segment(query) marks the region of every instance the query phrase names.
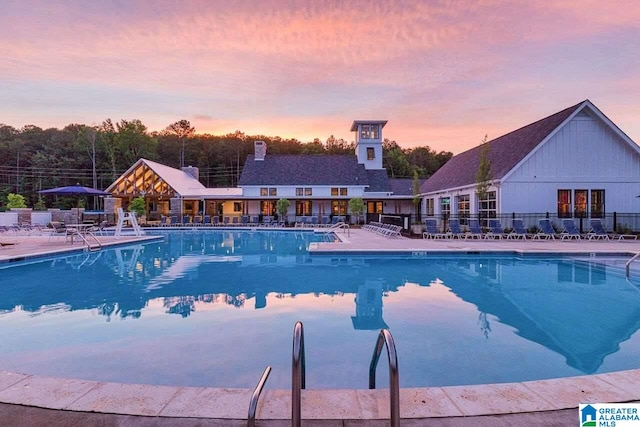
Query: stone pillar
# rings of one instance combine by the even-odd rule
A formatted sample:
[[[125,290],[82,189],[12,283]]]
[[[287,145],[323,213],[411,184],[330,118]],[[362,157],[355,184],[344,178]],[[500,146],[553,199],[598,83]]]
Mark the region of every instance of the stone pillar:
[[[117,209],[122,206],[122,199],[115,197],[105,197],[104,200],[104,210],[106,219],[110,224],[114,224],[116,221],[116,217]]]
[[[169,212],[171,216],[177,216],[179,219],[182,213],[182,198],[176,197],[170,199],[170,212]]]

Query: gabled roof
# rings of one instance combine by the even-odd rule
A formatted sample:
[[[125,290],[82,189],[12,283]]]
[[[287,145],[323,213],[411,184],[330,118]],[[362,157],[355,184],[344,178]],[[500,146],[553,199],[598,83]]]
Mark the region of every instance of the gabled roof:
[[[365,189],[365,192],[382,192],[387,193],[392,191],[390,185],[390,181],[388,177],[386,169],[376,169],[374,170],[367,170],[368,182],[369,187]]]
[[[368,176],[363,164],[358,164],[356,155],[266,155],[263,161],[255,161],[253,154],[247,157],[238,185],[242,186],[297,185],[301,186],[308,185],[330,185],[353,186],[368,186]]]
[[[587,100],[566,109],[488,142],[489,146],[488,157],[491,163],[492,180],[500,180],[562,124],[587,104],[593,105]],[[453,157],[422,185],[421,192],[426,193],[475,184],[475,177],[480,161],[480,155],[483,145],[480,145]]]
[[[139,171],[148,169],[154,173],[176,193],[180,195],[194,194],[206,188],[199,181],[189,174],[181,170],[177,169],[155,162],[141,158],[115,181],[105,190],[113,193],[123,181],[128,181],[130,185],[140,190],[143,189],[148,192],[147,188],[151,180],[157,183],[157,179],[148,179],[145,173],[138,173]]]
[[[390,178],[389,183],[390,189],[394,196],[413,196],[413,178]],[[426,181],[426,179],[421,179],[419,180],[421,187]]]

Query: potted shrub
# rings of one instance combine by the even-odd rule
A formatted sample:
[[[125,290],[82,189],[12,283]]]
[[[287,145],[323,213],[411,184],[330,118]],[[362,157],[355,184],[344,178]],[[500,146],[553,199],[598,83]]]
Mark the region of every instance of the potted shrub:
[[[276,206],[276,210],[278,214],[279,218],[278,218],[282,223],[286,223],[288,210],[290,203],[287,198],[282,198],[277,201]]]
[[[130,212],[134,212],[141,221],[145,220],[146,205],[145,198],[139,196],[131,200],[128,209]]]
[[[356,219],[356,224],[360,225],[360,217],[364,211],[365,210],[365,206],[364,202],[362,198],[357,197],[357,198],[350,199],[349,204],[349,208],[352,215],[355,215]]]

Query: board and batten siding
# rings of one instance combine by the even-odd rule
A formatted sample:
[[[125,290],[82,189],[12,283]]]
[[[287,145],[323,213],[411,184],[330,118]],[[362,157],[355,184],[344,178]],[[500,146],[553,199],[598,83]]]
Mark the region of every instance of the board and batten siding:
[[[632,146],[598,118],[583,110],[557,131],[549,140],[536,150],[508,176],[502,182],[501,212],[505,213],[512,212],[548,212],[553,213],[557,211],[557,189],[605,189],[605,212],[621,212],[630,213],[639,211],[640,201],[636,196],[640,195],[640,155]]]

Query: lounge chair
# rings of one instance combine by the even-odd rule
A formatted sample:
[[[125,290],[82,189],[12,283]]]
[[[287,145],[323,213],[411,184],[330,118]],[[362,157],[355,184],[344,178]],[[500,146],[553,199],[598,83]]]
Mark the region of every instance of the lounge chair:
[[[182,225],[189,226],[191,225],[191,219],[190,215],[184,215],[182,218]]]
[[[17,242],[6,242],[0,241],[0,247],[9,247],[14,246],[18,244]]]
[[[199,216],[193,216],[193,226],[202,226],[203,220],[202,216],[197,215]]]
[[[231,225],[234,226],[238,226],[240,224],[239,221],[239,217],[235,216],[232,219]]]
[[[223,219],[223,226],[225,226],[226,227],[230,225],[230,217],[226,216],[224,216]]]
[[[539,219],[539,225],[540,231],[533,236],[533,240],[539,239],[537,240],[543,239],[547,240],[552,239],[550,240],[555,240],[556,233],[552,225],[551,220],[547,219]]]
[[[324,227],[328,227],[331,221],[330,217],[328,216],[323,216],[322,219],[322,226]]]
[[[466,238],[471,239],[477,238],[478,239],[483,239],[484,235],[480,226],[479,220],[475,219],[469,219],[468,221],[469,231],[470,232],[466,233]]]
[[[203,220],[203,225],[206,226],[211,226],[211,215],[204,215]]]
[[[485,234],[485,240],[490,238],[495,239],[503,239],[506,235],[504,231],[500,221],[496,219],[489,219],[489,232]]]
[[[220,225],[219,216],[217,215],[213,215],[211,219],[212,219],[212,226],[218,226]]]
[[[447,233],[443,233],[438,230],[437,221],[436,219],[425,219],[425,225],[426,231],[423,232],[423,239],[446,239],[450,236]]]
[[[259,224],[259,217],[257,216],[251,216],[249,224],[252,226],[258,226]]]
[[[247,226],[249,222],[249,216],[247,215],[242,215],[241,218],[241,225],[243,226]]]
[[[581,240],[581,235],[574,222],[573,219],[563,219],[562,221],[564,229],[560,235],[562,240],[568,239],[572,239]]]
[[[522,219],[514,219],[512,223],[513,229],[507,236],[507,239],[519,239],[526,240],[529,235],[527,232]]]
[[[610,236],[604,228],[600,219],[591,219],[590,222],[591,229],[587,235],[588,240],[596,240],[601,239],[606,240],[610,240]]]
[[[466,238],[466,234],[462,231],[459,220],[457,219],[449,219],[449,230],[448,237],[453,238],[457,238],[459,239]]]

